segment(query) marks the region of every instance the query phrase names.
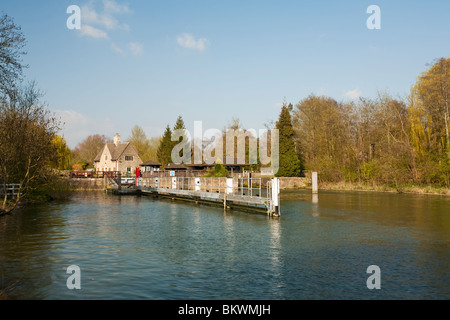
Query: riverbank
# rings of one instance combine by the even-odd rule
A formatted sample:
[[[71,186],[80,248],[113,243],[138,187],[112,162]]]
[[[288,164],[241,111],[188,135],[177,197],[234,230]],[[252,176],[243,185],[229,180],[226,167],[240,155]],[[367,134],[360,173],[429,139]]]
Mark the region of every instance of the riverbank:
[[[420,185],[407,185],[396,187],[389,185],[371,185],[358,183],[342,182],[320,182],[319,189],[324,190],[349,191],[366,191],[381,192],[402,193],[425,194],[450,195],[450,189],[448,188]],[[70,179],[68,181],[72,190],[75,191],[85,191],[104,190],[104,183],[103,179]],[[307,178],[293,177],[280,177],[280,189],[283,190],[310,189],[311,187]]]
[[[349,191],[364,191],[383,192],[400,193],[423,194],[450,195],[450,189],[441,187],[418,185],[408,185],[400,186],[396,187],[388,185],[373,185],[361,184],[345,182],[321,182],[319,185],[319,189],[326,190]]]

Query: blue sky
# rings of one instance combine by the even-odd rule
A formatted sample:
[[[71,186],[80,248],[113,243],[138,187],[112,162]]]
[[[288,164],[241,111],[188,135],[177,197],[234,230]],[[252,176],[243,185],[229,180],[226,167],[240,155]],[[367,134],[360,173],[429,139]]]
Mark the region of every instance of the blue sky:
[[[450,1],[340,1],[196,0],[187,1],[57,0],[40,1],[2,0],[0,10],[9,15],[21,26],[27,42],[25,61],[29,66],[25,73],[27,79],[36,81],[40,89],[45,92],[44,101],[66,122],[62,132],[71,148],[90,134],[99,133],[111,137],[118,131],[126,141],[134,124],[141,125],[149,137],[161,135],[167,124],[173,125],[180,114],[191,131],[194,121],[203,121],[203,129],[223,127],[237,116],[246,128],[263,129],[264,123],[277,119],[283,99],[295,104],[311,94],[326,95],[342,101],[360,96],[375,97],[378,91],[388,91],[393,95],[406,96],[418,75],[436,58],[450,56]],[[367,7],[377,4],[381,10],[381,30],[370,30],[366,27]],[[65,24],[69,16],[66,11],[71,4],[81,7],[81,30],[69,30]]]

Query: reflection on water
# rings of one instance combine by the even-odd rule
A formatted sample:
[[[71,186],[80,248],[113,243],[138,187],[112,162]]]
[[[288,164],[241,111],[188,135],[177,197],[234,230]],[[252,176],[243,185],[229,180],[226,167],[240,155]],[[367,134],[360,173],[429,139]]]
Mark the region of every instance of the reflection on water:
[[[315,194],[312,194],[312,204],[314,204],[310,207],[312,207],[312,214],[314,217],[318,217],[320,215],[319,210],[318,201],[319,203],[319,195],[317,193],[313,193]]]
[[[449,299],[450,276],[450,198],[440,196],[358,192],[322,192],[318,195],[300,191],[282,192],[282,217],[275,219],[262,215],[225,211],[221,209],[133,196],[121,197],[97,193],[79,193],[70,201],[39,205],[19,211],[15,215],[0,219],[0,286],[9,298],[16,299],[364,299]],[[82,274],[82,290],[68,291],[66,268],[73,264],[80,266]],[[382,273],[382,290],[369,291],[366,286],[368,265],[379,265]]]

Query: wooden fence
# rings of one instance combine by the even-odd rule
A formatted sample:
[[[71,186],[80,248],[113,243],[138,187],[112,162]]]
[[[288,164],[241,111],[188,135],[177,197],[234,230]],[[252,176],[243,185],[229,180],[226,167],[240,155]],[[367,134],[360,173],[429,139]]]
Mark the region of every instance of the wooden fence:
[[[4,197],[6,191],[6,193],[7,197],[14,198],[16,198],[18,195],[20,187],[20,184],[6,184],[6,186],[4,185],[0,185],[0,196],[3,197]]]

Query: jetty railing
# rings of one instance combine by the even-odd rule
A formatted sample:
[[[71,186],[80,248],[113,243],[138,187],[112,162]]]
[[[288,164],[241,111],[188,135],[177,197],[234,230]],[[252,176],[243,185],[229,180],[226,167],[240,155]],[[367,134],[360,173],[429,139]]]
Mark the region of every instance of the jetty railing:
[[[260,178],[238,178],[204,177],[166,177],[142,178],[137,178],[137,186],[141,191],[146,192],[176,196],[187,198],[223,203],[225,208],[232,205],[267,211],[268,215],[279,215],[279,186],[278,179],[273,179],[269,180]]]
[[[20,184],[8,184],[4,185],[0,184],[0,195],[2,198],[5,194],[6,191],[7,198],[8,197],[15,198],[18,196],[20,188]]]

